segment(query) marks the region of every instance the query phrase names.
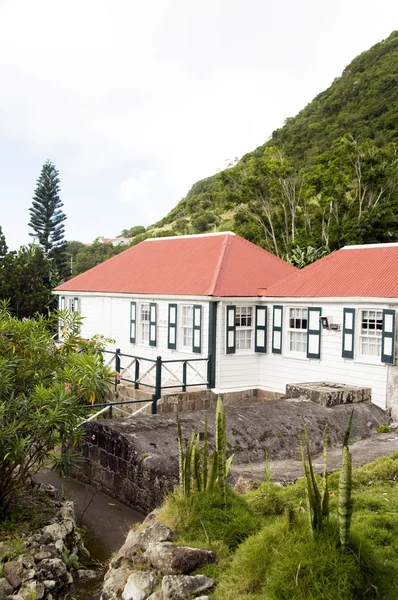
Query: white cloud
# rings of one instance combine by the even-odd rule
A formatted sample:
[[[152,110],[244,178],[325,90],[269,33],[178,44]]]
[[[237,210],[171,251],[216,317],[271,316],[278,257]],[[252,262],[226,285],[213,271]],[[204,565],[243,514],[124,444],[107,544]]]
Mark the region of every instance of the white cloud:
[[[274,2],[259,0],[150,0],[34,0],[0,0],[0,154],[3,147],[0,169],[0,221],[12,246],[28,240],[27,226],[21,226],[21,214],[27,211],[41,164],[50,156],[58,167],[65,196],[67,236],[89,240],[99,234],[112,235],[137,220],[158,220],[181,199],[196,180],[212,174],[229,158],[237,157],[263,143],[275,129],[324,89],[354,56],[390,33],[398,8],[393,0],[380,0],[374,19],[374,3],[367,0],[338,1],[326,4],[313,0]],[[16,213],[5,210],[11,200]]]

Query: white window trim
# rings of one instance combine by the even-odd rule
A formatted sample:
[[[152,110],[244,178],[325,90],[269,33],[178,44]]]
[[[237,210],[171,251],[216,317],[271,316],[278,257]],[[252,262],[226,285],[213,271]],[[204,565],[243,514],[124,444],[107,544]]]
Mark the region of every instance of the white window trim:
[[[308,306],[300,305],[291,305],[286,307],[286,312],[284,316],[284,322],[286,323],[285,350],[284,354],[292,358],[309,361],[310,360],[307,356],[307,351],[308,337],[306,344],[306,350],[303,352],[299,352],[290,350],[290,332],[305,332],[307,336],[308,328]],[[307,329],[302,329],[290,328],[290,309],[298,309],[307,311]]]
[[[189,352],[193,353],[193,304],[180,304],[179,307],[179,324],[180,322],[179,329],[180,333],[179,337],[180,345],[180,350],[185,352]],[[183,316],[184,308],[191,308],[191,314],[192,324],[191,329],[191,344],[188,346],[184,345],[184,329],[187,328],[183,326]]]
[[[255,305],[245,304],[240,304],[242,305],[236,304],[236,315],[238,314],[238,310],[244,308],[251,308],[251,326],[237,326],[235,317],[235,353],[242,354],[240,355],[247,354],[254,354],[254,333],[255,311]],[[250,348],[245,348],[239,349],[237,344],[238,336],[239,331],[251,331],[251,339]]]
[[[143,346],[147,347],[149,346],[150,328],[150,302],[141,302],[137,303],[138,309],[138,316],[136,313],[136,334],[138,334],[136,338],[136,343]],[[144,322],[148,324],[148,340],[142,340],[142,323]],[[142,321],[142,307],[147,305],[148,309],[148,320]],[[138,324],[138,329],[137,327]]]
[[[382,331],[380,331],[380,336],[368,336],[361,333],[362,325],[362,311],[372,311],[381,312],[383,319],[383,308],[379,306],[377,307],[368,306],[370,307],[365,306],[358,309],[357,311],[356,332],[355,338],[356,350],[354,346],[354,357],[357,363],[377,365],[382,366],[384,363],[381,362],[381,345],[380,348],[380,355],[373,355],[362,354],[362,338],[366,337],[370,337],[374,339],[380,338],[380,342],[382,343]]]

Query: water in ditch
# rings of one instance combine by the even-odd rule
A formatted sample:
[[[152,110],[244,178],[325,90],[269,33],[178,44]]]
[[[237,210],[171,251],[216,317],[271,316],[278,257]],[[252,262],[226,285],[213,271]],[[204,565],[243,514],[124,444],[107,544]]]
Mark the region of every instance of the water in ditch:
[[[111,555],[121,547],[130,528],[135,522],[141,522],[144,518],[143,514],[121,503],[108,495],[93,489],[73,479],[66,477],[61,478],[51,470],[45,470],[35,476],[35,481],[53,485],[67,498],[73,500],[75,504],[76,517],[78,525],[84,526],[84,542],[93,560],[104,565]],[[104,572],[104,567],[98,581],[83,585],[73,591],[71,598],[78,600],[98,600],[100,596],[100,588]]]

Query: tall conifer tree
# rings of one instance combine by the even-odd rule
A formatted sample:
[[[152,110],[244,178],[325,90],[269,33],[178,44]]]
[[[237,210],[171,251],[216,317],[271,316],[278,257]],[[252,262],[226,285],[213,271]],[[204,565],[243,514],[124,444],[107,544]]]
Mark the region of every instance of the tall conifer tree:
[[[32,206],[29,210],[30,214],[30,220],[29,225],[35,231],[29,235],[36,237],[45,254],[54,259],[54,265],[58,272],[62,277],[65,266],[65,252],[64,229],[63,223],[66,219],[66,215],[62,211],[63,204],[59,196],[60,188],[60,184],[59,173],[50,160],[47,160],[43,166],[40,175],[38,179]]]

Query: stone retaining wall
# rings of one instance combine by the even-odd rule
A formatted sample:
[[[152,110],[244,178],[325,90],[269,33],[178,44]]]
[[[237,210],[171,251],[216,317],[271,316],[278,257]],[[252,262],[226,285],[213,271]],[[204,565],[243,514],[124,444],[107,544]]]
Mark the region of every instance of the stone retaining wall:
[[[160,504],[165,496],[178,482],[178,456],[176,420],[175,415],[165,414],[122,419],[104,420],[87,423],[83,466],[74,476],[86,483],[93,484],[117,499],[144,512],[148,512]],[[301,458],[297,432],[307,423],[310,435],[311,452],[315,454],[321,452],[324,427],[328,423],[329,446],[339,446],[342,442],[352,408],[349,404],[329,408],[311,402],[292,399],[262,402],[240,406],[226,406],[228,452],[234,455],[233,464],[247,464],[264,461],[267,453],[270,459]],[[351,437],[352,441],[367,437],[376,431],[379,425],[387,423],[389,419],[385,412],[372,403],[360,403],[355,405]],[[203,434],[207,410],[181,412],[180,417],[183,436],[186,441],[192,430]],[[210,452],[214,447],[215,429],[213,412],[209,409],[208,437]]]

